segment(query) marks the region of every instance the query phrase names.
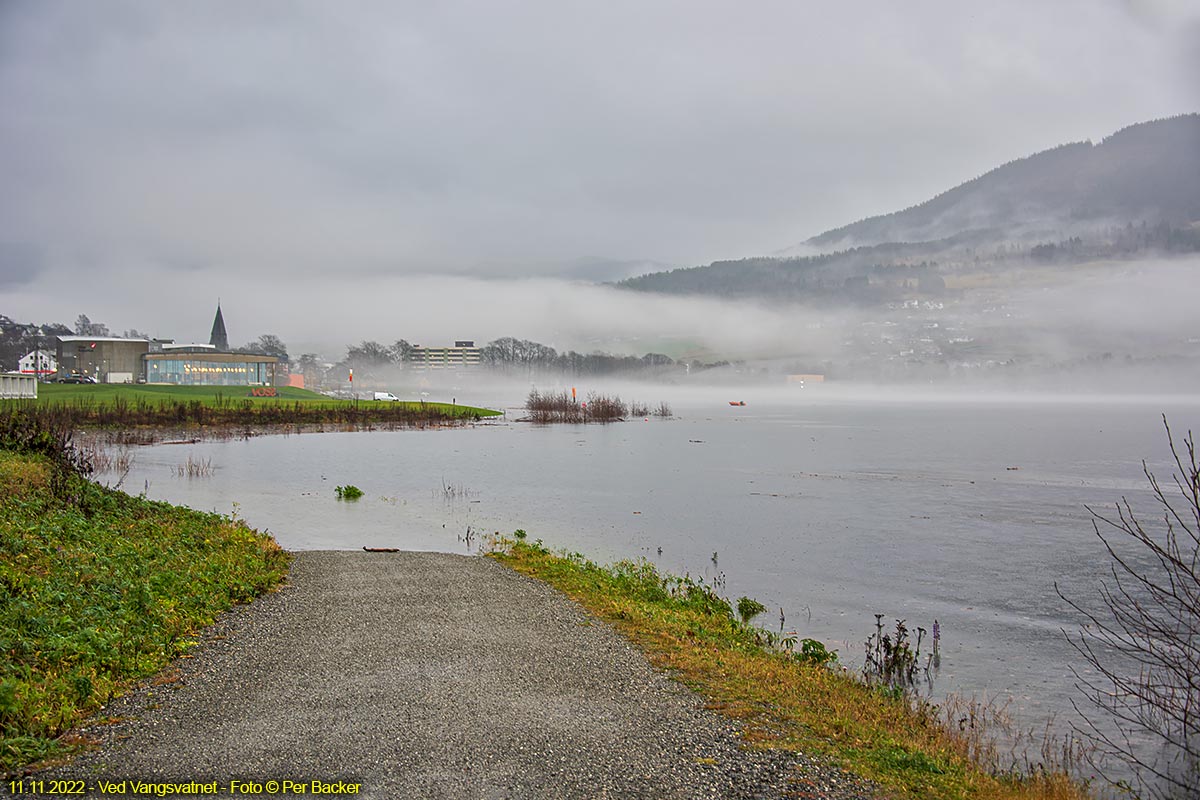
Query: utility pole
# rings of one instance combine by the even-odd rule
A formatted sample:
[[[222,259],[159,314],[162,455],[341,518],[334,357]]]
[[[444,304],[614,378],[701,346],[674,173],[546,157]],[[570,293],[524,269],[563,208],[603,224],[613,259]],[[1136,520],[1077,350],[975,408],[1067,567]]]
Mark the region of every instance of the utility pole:
[[[34,370],[35,380],[40,381],[42,380],[42,365],[40,341],[41,341],[41,335],[40,332],[35,336],[35,355]]]

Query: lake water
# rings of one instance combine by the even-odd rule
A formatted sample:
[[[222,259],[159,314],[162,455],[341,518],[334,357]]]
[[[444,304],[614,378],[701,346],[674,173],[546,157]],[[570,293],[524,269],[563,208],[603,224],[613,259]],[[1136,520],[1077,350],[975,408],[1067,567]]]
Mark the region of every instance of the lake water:
[[[929,629],[937,618],[943,635],[935,691],[1007,699],[1021,719],[1033,725],[1067,709],[1075,692],[1067,664],[1078,660],[1060,631],[1077,627],[1054,588],[1084,599],[1093,597],[1108,565],[1085,506],[1109,510],[1121,496],[1154,517],[1141,460],[1163,478],[1171,473],[1161,415],[1166,413],[1179,441],[1188,428],[1200,428],[1198,398],[908,397],[742,392],[746,407],[729,407],[727,392],[673,400],[667,390],[655,390],[674,404],[676,417],[607,425],[537,427],[509,420],[467,429],[309,434],[139,448],[124,489],[206,510],[234,511],[290,549],[357,549],[367,545],[470,553],[480,540],[465,534],[524,529],[553,548],[578,551],[597,561],[644,557],[671,571],[723,582],[723,594],[755,597],[772,609],[762,620],[775,629],[782,608],[785,630],[823,640],[849,663],[859,665],[877,613]],[[212,475],[193,479],[172,475],[189,458],[212,461]],[[357,502],[338,502],[333,487],[352,482],[367,493]]]

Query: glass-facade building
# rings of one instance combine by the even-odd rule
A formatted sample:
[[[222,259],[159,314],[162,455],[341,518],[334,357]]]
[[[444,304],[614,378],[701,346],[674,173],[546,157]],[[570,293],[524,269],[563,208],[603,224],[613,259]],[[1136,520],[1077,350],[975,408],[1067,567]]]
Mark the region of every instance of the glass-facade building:
[[[287,383],[288,373],[286,359],[262,353],[230,352],[221,309],[218,305],[210,343],[176,344],[171,340],[101,336],[58,335],[55,353],[59,375],[83,375],[103,383],[142,383],[199,386],[274,386],[279,376]]]
[[[180,385],[250,386],[257,385],[274,386],[278,358],[271,356],[248,354],[216,353],[210,351],[189,353],[175,352],[152,353],[145,356],[146,379],[147,383],[159,383]]]

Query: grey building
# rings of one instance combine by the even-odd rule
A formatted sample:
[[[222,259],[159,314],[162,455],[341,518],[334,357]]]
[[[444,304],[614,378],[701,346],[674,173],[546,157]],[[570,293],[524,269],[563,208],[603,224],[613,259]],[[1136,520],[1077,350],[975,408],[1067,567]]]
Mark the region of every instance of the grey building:
[[[411,369],[421,370],[461,369],[478,367],[481,362],[481,348],[475,346],[474,340],[457,340],[453,347],[424,347],[417,345],[411,347],[405,358],[405,365]]]
[[[274,355],[228,352],[228,339],[222,312],[218,303],[209,343],[176,345],[169,340],[156,340],[85,336],[59,336],[56,352],[60,375],[80,374],[92,377],[101,383],[126,383],[141,382],[183,385],[236,386],[274,386],[278,374],[286,385],[287,370]]]
[[[151,383],[202,386],[274,386],[278,375],[282,375],[286,384],[287,367],[281,367],[279,358],[267,354],[230,352],[227,331],[219,301],[208,344],[189,344],[179,345],[167,343],[144,356],[146,382]]]
[[[56,358],[59,375],[80,374],[92,377],[101,383],[133,383],[144,376],[143,357],[150,351],[150,342],[146,339],[87,336],[58,336],[56,346]]]

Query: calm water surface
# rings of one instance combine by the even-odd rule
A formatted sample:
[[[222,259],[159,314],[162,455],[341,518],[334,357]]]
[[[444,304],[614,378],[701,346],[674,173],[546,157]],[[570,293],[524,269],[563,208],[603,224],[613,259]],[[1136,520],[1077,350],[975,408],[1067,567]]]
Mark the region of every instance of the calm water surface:
[[[1085,507],[1110,508],[1122,496],[1153,514],[1140,460],[1164,478],[1170,471],[1161,415],[1166,412],[1176,432],[1200,428],[1200,403],[1194,398],[1123,400],[1045,399],[910,401],[848,399],[808,394],[800,402],[744,395],[749,405],[735,409],[716,397],[675,408],[678,418],[596,426],[533,427],[516,421],[456,430],[307,434],[138,449],[125,489],[206,510],[237,513],[291,549],[357,549],[365,545],[468,553],[465,532],[526,530],[552,547],[578,551],[597,561],[644,556],[668,570],[723,581],[725,594],[754,596],[773,610],[764,619],[775,628],[782,608],[785,630],[825,641],[851,663],[859,663],[877,612],[929,628],[936,618],[942,627],[942,658],[935,691],[1010,699],[1022,719],[1036,723],[1067,709],[1074,691],[1067,667],[1074,654],[1060,632],[1076,624],[1054,592],[1055,582],[1070,596],[1092,597],[1107,563]],[[188,480],[171,473],[189,458],[212,461],[212,475]],[[335,485],[357,484],[367,495],[354,503],[335,500]]]

